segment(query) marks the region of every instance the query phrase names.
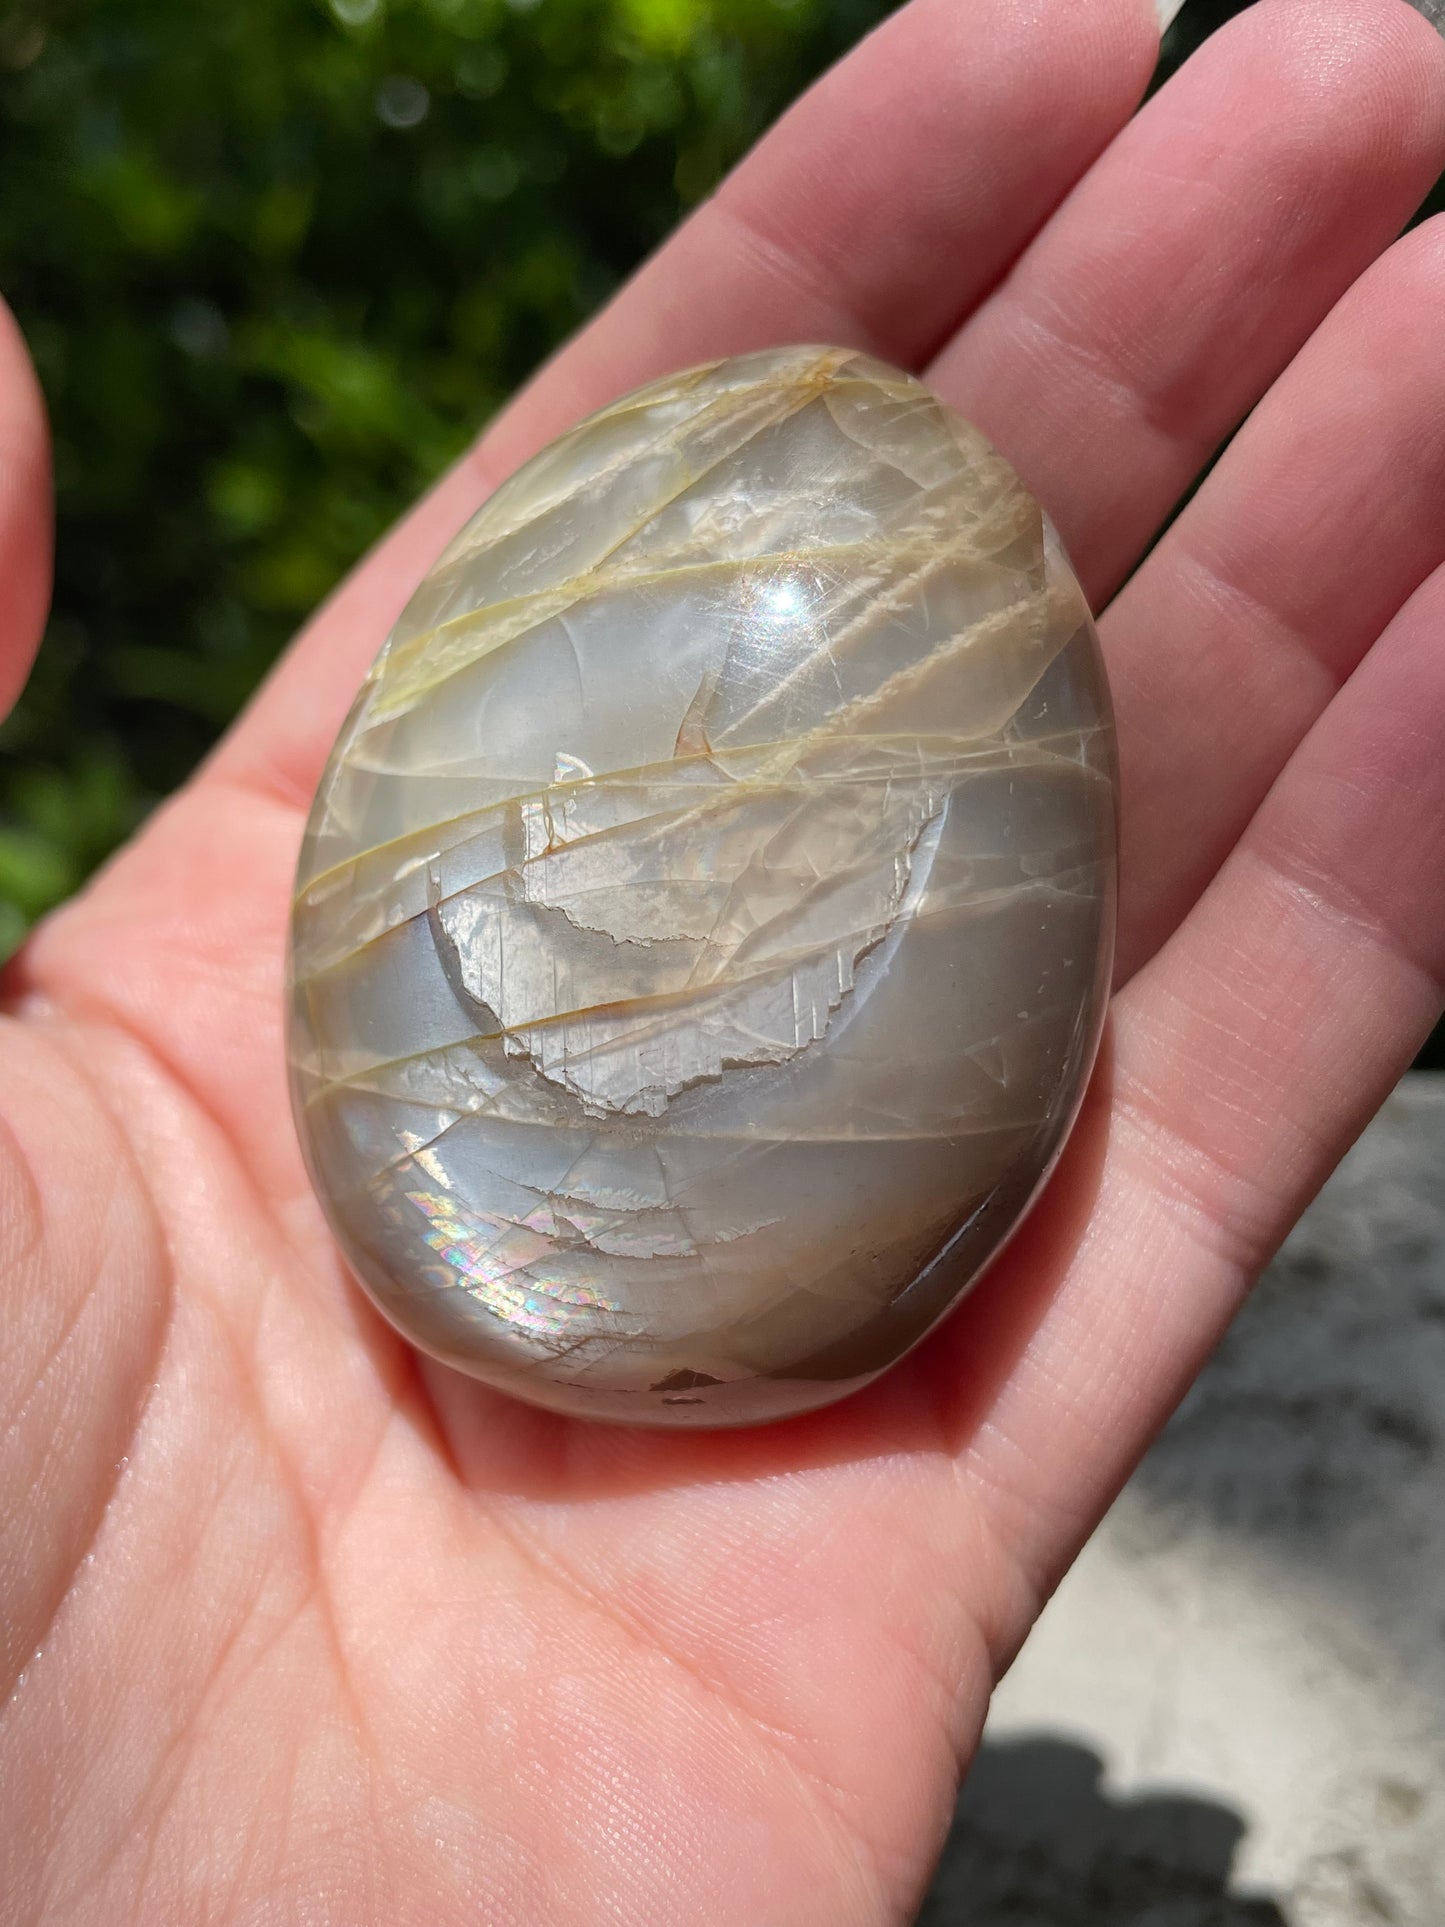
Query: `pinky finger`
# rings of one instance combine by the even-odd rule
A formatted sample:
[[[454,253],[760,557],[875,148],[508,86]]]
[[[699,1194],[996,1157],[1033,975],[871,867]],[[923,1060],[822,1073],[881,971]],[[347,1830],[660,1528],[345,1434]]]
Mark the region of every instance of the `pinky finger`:
[[[52,522],[49,438],[42,396],[21,332],[10,310],[0,301],[0,718],[8,712],[24,685],[39,642],[49,604],[52,554]]]

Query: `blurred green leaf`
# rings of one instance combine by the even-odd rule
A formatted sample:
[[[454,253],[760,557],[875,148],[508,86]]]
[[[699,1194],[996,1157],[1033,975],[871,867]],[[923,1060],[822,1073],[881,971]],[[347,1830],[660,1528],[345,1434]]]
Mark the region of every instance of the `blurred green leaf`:
[[[0,896],[24,917],[30,917],[73,889],[77,879],[63,851],[49,839],[35,831],[0,827]]]

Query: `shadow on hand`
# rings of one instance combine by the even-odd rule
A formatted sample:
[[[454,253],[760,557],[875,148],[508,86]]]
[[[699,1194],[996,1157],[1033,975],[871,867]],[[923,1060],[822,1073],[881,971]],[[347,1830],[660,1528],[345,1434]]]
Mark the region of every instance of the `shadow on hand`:
[[[1284,1915],[1269,1898],[1231,1895],[1229,1874],[1246,1825],[1237,1814],[1214,1801],[1186,1795],[1114,1799],[1102,1786],[1103,1762],[1075,1741],[1040,1738],[983,1745],[965,1785],[937,1876],[918,1918],[917,1927],[1285,1927]]]

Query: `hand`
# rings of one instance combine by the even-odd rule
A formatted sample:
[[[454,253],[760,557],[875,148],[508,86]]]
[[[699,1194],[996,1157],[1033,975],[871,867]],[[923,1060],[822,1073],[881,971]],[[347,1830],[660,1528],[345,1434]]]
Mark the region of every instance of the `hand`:
[[[1151,0],[914,0],[816,89],[323,609],[207,766],[103,875],[37,933],[11,971],[0,1041],[0,1660],[14,1689],[0,1719],[0,1909],[11,1922],[665,1923],[848,1927],[906,1919],[919,1900],[994,1679],[1282,1235],[1409,1060],[1441,1002],[1445,868],[1445,227],[1391,240],[1445,162],[1445,43],[1399,0],[1265,0],[1226,29],[1126,127],[1157,54]],[[1118,702],[1125,792],[1121,972],[1106,1049],[1067,1158],[1023,1234],[954,1319],[877,1387],[821,1415],[751,1434],[663,1435],[584,1426],[523,1408],[412,1356],[351,1285],[306,1185],[286,1105],[280,1031],[285,913],[305,805],[347,700],[409,590],[446,537],[514,465],[582,414],[642,380],[709,356],[795,339],[856,343],[916,368],[1002,447],[1055,516],[1097,606]],[[43,603],[43,421],[17,333],[0,354],[0,573],[6,689],[21,679]],[[1225,456],[1141,566],[1138,559],[1219,443],[1253,409]]]

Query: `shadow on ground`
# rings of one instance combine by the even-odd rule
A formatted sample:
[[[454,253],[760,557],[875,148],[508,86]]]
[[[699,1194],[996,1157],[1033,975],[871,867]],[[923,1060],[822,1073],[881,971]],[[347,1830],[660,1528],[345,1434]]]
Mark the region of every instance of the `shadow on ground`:
[[[1445,1564],[1445,1190],[1445,1076],[1408,1078],[1299,1226],[1089,1549],[1086,1584],[1061,1592],[1044,1645],[1026,1648],[1020,1668],[1032,1682],[987,1737],[918,1927],[1290,1927],[1358,1927],[1367,1920],[1434,1927],[1445,1921],[1441,1721],[1445,1708],[1445,1631],[1440,1580]],[[1269,1865],[1272,1898],[1230,1893],[1233,1864]],[[1102,1781],[1102,1759],[1148,1794],[1114,1796]],[[1234,1714],[1200,1749],[1190,1742],[1223,1705]],[[1153,1791],[1203,1777],[1209,1793],[1186,1799]]]
[[[1287,1927],[1273,1901],[1230,1894],[1230,1873],[1245,1824],[1234,1811],[1212,1801],[1183,1795],[1114,1799],[1103,1785],[1100,1757],[1073,1741],[1042,1738],[984,1745],[969,1776],[940,1868],[916,1927]]]
[[[1120,1549],[1147,1558],[1162,1545],[1205,1527],[1222,1540],[1253,1548],[1330,1595],[1349,1600],[1372,1640],[1444,1707],[1445,1679],[1437,1607],[1445,1541],[1440,1502],[1445,1466],[1445,1102],[1445,1078],[1436,1073],[1408,1078],[1305,1216],[1130,1484],[1130,1507],[1116,1516]]]

